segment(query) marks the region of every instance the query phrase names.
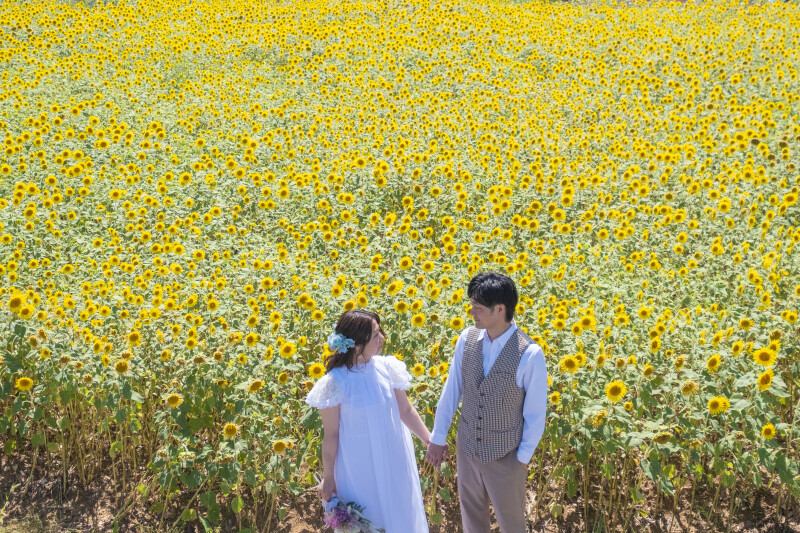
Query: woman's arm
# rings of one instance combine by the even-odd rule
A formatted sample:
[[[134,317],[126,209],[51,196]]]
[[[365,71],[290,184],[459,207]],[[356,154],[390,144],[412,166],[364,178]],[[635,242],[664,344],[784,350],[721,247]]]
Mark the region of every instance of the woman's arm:
[[[323,480],[318,489],[319,494],[323,501],[330,501],[332,496],[336,491],[336,487],[334,471],[335,462],[338,450],[339,440],[339,420],[340,408],[337,404],[337,406],[321,409],[320,412],[323,424],[322,460],[323,466]]]
[[[395,396],[397,401],[401,420],[409,429],[415,435],[427,446],[430,442],[430,432],[425,425],[416,409],[411,404],[405,391],[400,389],[394,389]]]

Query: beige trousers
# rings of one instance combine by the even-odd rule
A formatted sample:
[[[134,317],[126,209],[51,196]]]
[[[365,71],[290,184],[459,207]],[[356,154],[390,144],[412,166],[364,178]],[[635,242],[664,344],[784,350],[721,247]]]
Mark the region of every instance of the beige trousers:
[[[490,521],[489,502],[491,501],[501,533],[526,533],[525,514],[526,482],[528,471],[527,466],[518,461],[515,450],[500,459],[484,464],[477,456],[469,457],[457,445],[457,482],[464,533],[490,533]]]

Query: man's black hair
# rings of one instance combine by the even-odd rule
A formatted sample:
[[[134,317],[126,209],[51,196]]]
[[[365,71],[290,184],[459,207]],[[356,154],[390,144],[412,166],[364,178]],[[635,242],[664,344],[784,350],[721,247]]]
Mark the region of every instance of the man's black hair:
[[[472,278],[469,283],[467,292],[469,298],[482,305],[487,307],[491,307],[498,304],[505,304],[505,309],[506,321],[509,322],[513,319],[518,300],[518,294],[514,282],[507,276],[493,272],[479,274]]]

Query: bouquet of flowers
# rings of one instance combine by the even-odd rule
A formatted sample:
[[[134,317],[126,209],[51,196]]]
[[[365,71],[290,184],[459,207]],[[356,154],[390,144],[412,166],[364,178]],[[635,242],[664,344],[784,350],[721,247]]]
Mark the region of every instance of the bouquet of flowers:
[[[384,529],[376,527],[367,519],[362,514],[364,507],[352,502],[346,504],[342,502],[335,495],[330,501],[324,504],[324,523],[336,533],[385,533]]]

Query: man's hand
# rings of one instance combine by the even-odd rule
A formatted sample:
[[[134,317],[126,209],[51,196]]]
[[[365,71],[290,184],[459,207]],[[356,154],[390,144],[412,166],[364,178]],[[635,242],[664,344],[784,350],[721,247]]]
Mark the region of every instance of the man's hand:
[[[447,447],[445,446],[435,444],[431,442],[428,446],[426,457],[426,459],[432,466],[438,470],[445,459],[447,455]]]

